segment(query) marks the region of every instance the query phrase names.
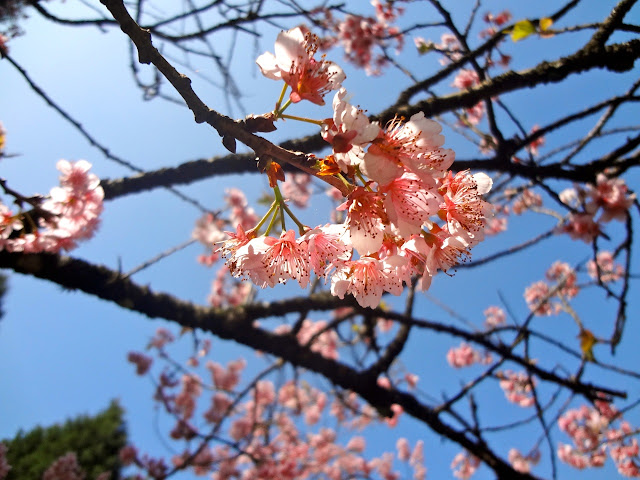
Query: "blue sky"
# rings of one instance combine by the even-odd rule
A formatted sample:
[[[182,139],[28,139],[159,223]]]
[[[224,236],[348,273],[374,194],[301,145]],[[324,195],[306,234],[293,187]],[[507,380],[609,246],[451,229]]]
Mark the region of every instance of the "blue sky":
[[[151,403],[152,387],[148,380],[135,377],[126,352],[142,349],[157,327],[170,325],[163,321],[147,319],[77,292],[63,291],[59,286],[13,274],[0,329],[0,438],[14,435],[17,430],[57,422],[80,413],[94,413],[107,406],[110,399],[119,398],[126,411],[130,440],[153,454],[165,452],[156,432],[157,413]],[[147,170],[224,153],[217,134],[205,125],[197,125],[188,110],[162,101],[143,102],[127,68],[128,39],[115,28],[104,33],[92,28],[69,29],[43,21],[35,14],[22,24],[25,35],[10,42],[11,54],[49,95],[113,152]],[[89,159],[100,178],[116,178],[130,173],[106,159],[30,90],[9,64],[0,61],[0,75],[5,93],[0,96],[0,119],[8,132],[6,152],[20,155],[2,160],[0,175],[21,193],[46,192],[57,183],[57,159]],[[200,212],[160,190],[107,203],[99,235],[71,254],[126,271],[188,238]],[[561,259],[575,265],[590,255],[589,247],[556,236],[522,255],[503,260],[487,268],[459,272],[453,277],[439,275],[429,293],[474,323],[481,324],[483,310],[505,298],[520,321],[528,314],[521,294],[525,286],[541,278],[551,262]],[[611,83],[611,74],[602,72],[576,79],[570,84],[550,87],[541,103],[538,90],[504,97],[528,128],[556,116],[539,105],[561,103],[569,112],[619,86]],[[137,282],[204,304],[214,273],[195,262],[201,247],[193,246],[136,275]],[[457,340],[421,332],[404,353],[403,363],[421,375],[420,388],[437,398],[481,370],[457,372],[447,367],[444,354]],[[449,464],[458,448],[441,445],[436,437],[414,422],[406,420],[395,430],[375,428],[370,441],[372,451],[393,450],[397,436],[407,436],[412,443],[424,438],[430,478],[450,478]],[[394,71],[381,78],[367,77],[342,63],[349,76],[344,86],[353,93],[353,102],[374,113],[389,105],[407,81]],[[277,83],[263,78],[253,64],[254,48],[239,49],[234,62],[247,107],[257,114],[271,109],[281,87]],[[212,208],[220,205],[224,187],[248,185],[256,199],[267,186],[263,178],[231,176],[196,183],[184,190]],[[514,51],[514,68],[526,67],[529,54],[555,59],[585,39],[586,34],[574,36],[575,44],[552,38],[544,43],[533,38],[504,48]],[[532,228],[540,231],[552,225],[547,219],[531,215],[513,218],[509,233],[489,240],[474,253],[478,258],[529,237]],[[598,293],[575,305],[597,333],[609,335],[613,304]],[[637,365],[638,303],[630,297],[628,331],[615,361],[628,366]],[[489,423],[501,423],[500,418],[522,418],[522,413],[504,401],[496,384],[480,393],[494,404],[482,413]],[[213,339],[212,359],[222,362],[244,355],[256,370],[261,363],[253,353],[234,344]],[[228,114],[219,90],[195,78],[194,87],[208,105]],[[416,310],[421,317],[455,323],[454,319],[425,296],[419,300]],[[572,339],[578,332],[567,316],[541,320],[541,327]],[[547,0],[518,6],[517,19],[552,12],[557,2]],[[631,398],[638,397],[639,385],[592,368],[592,377],[628,390]],[[435,58],[417,57],[408,38],[403,61],[413,66],[423,61],[422,73],[438,67]],[[580,19],[600,19],[615,2],[605,1],[581,7]],[[530,430],[500,438],[503,456],[512,445],[529,447]],[[462,159],[473,153],[460,136],[447,132],[447,143]],[[288,125],[268,138],[278,140],[314,131],[308,126]],[[326,118],[331,110],[300,106],[296,112]],[[637,69],[616,78],[623,90],[639,74]],[[276,30],[261,40],[257,51],[272,50]],[[278,298],[293,289],[264,291],[265,298]],[[486,2],[486,10],[500,11],[504,2]],[[323,211],[327,203],[319,198],[310,211]],[[560,465],[561,478],[572,478],[573,471]],[[602,478],[604,471],[581,474],[582,478]],[[633,189],[639,185],[637,173],[626,179]],[[640,426],[638,411],[632,411],[627,419]],[[599,358],[607,359],[607,348],[596,349]],[[620,121],[626,121],[638,112],[625,111]],[[492,478],[485,468],[474,479]],[[200,70],[206,74],[212,67],[204,63]],[[188,340],[177,351],[188,352]],[[338,50],[329,55],[340,62]],[[545,475],[547,466],[533,472]],[[553,440],[568,440],[557,433]],[[547,138],[549,145],[562,139]],[[431,37],[437,43],[439,32]],[[575,127],[588,130],[588,124]],[[168,425],[160,420],[160,429]]]

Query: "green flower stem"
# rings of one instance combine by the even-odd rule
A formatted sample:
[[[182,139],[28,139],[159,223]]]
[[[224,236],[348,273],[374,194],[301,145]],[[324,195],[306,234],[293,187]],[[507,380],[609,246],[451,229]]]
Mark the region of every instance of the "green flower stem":
[[[363,187],[364,185],[366,189],[371,192],[374,191],[369,187],[371,186],[368,186],[366,181],[359,170],[356,170],[356,175],[363,183]]]
[[[344,177],[341,173],[337,173],[335,176],[342,181],[342,183],[346,186],[351,190],[353,187],[353,185],[346,179]]]
[[[284,98],[284,96],[289,85],[285,83],[283,86],[280,96],[277,102],[274,110],[274,114],[275,114],[277,118],[277,115],[281,105]]]
[[[279,206],[277,206],[274,211],[269,224],[265,233],[265,235],[269,235],[274,225],[280,211],[281,210]]]
[[[266,221],[269,216],[271,215],[278,205],[278,204],[275,200],[271,205],[268,211],[254,228],[258,233],[259,230],[263,225]]]
[[[306,229],[305,225],[301,223],[286,204],[283,204],[283,207],[289,216],[296,224],[299,230],[299,234],[302,235],[305,233]]]
[[[280,114],[280,118],[289,119],[305,122],[310,123],[321,126],[325,123],[321,120],[316,120],[307,118],[284,114]]]
[[[282,118],[282,115],[283,113],[291,104],[292,103],[290,99],[281,107],[282,108],[276,110],[275,114],[276,118]]]
[[[305,226],[299,220],[287,205],[283,198],[278,186],[274,186],[274,191],[276,202],[279,202],[279,206],[283,212],[282,213],[286,212],[288,215],[294,222],[297,226],[301,235],[305,233]],[[283,232],[285,231],[284,216],[282,217],[283,227]]]

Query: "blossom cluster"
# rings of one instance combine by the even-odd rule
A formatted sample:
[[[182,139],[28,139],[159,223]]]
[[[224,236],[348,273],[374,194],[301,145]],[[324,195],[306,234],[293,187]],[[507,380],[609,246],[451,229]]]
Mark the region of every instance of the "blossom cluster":
[[[492,359],[491,355],[487,352],[482,354],[466,343],[462,342],[459,347],[451,348],[448,352],[446,356],[448,362],[453,368],[460,368],[470,366],[477,363],[483,364],[487,364],[491,363]]]
[[[306,288],[313,274],[331,281],[331,293],[341,298],[350,293],[364,307],[377,307],[384,291],[398,296],[413,277],[420,276],[420,287],[427,289],[438,270],[447,271],[470,255],[470,249],[483,239],[488,217],[492,216],[492,207],[481,197],[491,189],[491,180],[486,174],[464,171],[454,174],[449,171],[455,156],[452,150],[443,148],[444,138],[441,134],[441,126],[419,112],[407,119],[395,118],[384,126],[370,120],[363,110],[348,103],[346,90],[340,86],[344,76],[341,69],[326,59],[314,60],[316,38],[298,28],[278,35],[275,52],[261,55],[257,62],[265,76],[284,80],[291,91],[288,102],[282,107],[277,103],[272,116],[288,118],[283,112],[289,104],[305,99],[321,105],[323,95],[331,90],[338,90],[333,99],[333,117],[320,122],[322,136],[332,147],[332,154],[316,162],[316,176],[332,175],[342,180],[350,193],[337,210],[346,216],[343,222],[307,227],[295,219],[300,235],[283,227],[279,237],[269,235],[277,214],[291,213],[281,196],[275,179],[276,200],[266,217],[250,230],[240,223],[220,249],[233,276],[250,279],[261,288],[293,280]],[[270,214],[272,219],[264,235],[258,233]],[[298,184],[291,192],[301,190]]]
[[[516,471],[523,473],[530,473],[532,466],[538,464],[540,460],[540,451],[536,449],[531,453],[525,456],[518,450],[514,448],[511,448],[508,453],[508,458],[509,462]]]
[[[564,302],[577,296],[580,290],[576,271],[566,262],[555,261],[546,273],[546,281],[539,281],[535,282],[525,289],[524,297],[531,311],[538,316],[549,316],[557,314],[565,309]],[[587,264],[587,272],[594,279],[600,278],[600,282],[612,282],[621,279],[625,271],[622,266],[614,262],[613,255],[607,251],[602,251],[597,254],[596,260],[590,260]]]
[[[57,164],[57,168],[60,172],[60,186],[52,188],[48,197],[44,200],[37,197],[25,198],[12,191],[10,193],[20,205],[26,204],[33,208],[14,213],[4,204],[0,202],[0,249],[12,252],[39,253],[74,249],[78,241],[90,238],[95,232],[99,224],[99,216],[102,212],[104,193],[97,176],[89,172],[91,164],[83,159],[74,163],[61,159]]]
[[[559,196],[561,201],[570,207],[573,211],[559,230],[563,232],[569,234],[572,239],[578,239],[589,243],[602,233],[602,225],[612,220],[624,221],[627,217],[629,208],[633,205],[636,198],[635,193],[630,193],[624,180],[619,178],[610,178],[601,173],[597,175],[595,184],[588,184],[584,187],[578,186],[564,190]]]
[[[464,451],[457,454],[451,464],[451,468],[453,472],[454,477],[464,480],[468,480],[474,475],[480,464],[480,460],[476,457],[467,451]]]
[[[622,415],[617,409],[606,402],[600,400],[595,402],[595,406],[582,406],[577,409],[568,410],[558,421],[559,428],[571,438],[573,445],[560,443],[558,447],[558,456],[564,462],[579,469],[604,466],[607,450],[615,463],[619,473],[625,477],[640,478],[640,449],[637,439],[631,436],[637,432],[627,421],[622,419]],[[620,423],[618,429],[611,425],[616,422]]]
[[[524,408],[533,406],[535,402],[533,395],[533,388],[536,384],[536,380],[524,372],[514,372],[510,370],[497,372],[496,376],[500,379],[499,383],[505,394],[507,400]]]
[[[171,360],[166,347],[175,337],[161,328],[150,344],[158,356],[174,368],[164,368],[156,382],[155,400],[174,416],[175,422],[170,435],[173,440],[185,442],[185,450],[174,455],[169,462],[139,452],[135,446],[129,445],[120,451],[120,460],[124,466],[134,465],[152,478],[162,478],[173,469],[182,470],[191,469],[197,475],[210,475],[214,480],[241,479],[276,480],[314,478],[318,477],[334,479],[359,477],[398,480],[402,478],[393,465],[396,459],[412,468],[414,480],[425,480],[423,442],[419,441],[412,447],[406,439],[400,438],[397,443],[397,454],[388,453],[369,459],[364,458],[366,443],[363,436],[353,435],[343,444],[338,442],[337,431],[320,424],[322,415],[331,415],[343,429],[361,429],[380,419],[373,407],[361,404],[353,392],[334,392],[333,399],[326,393],[299,379],[275,383],[261,375],[245,387],[240,384],[246,364],[244,359],[232,361],[225,366],[213,361],[204,362],[205,374],[200,376],[190,361],[185,368]],[[148,366],[151,362],[135,352],[128,357],[138,366]]]
[[[397,51],[402,50],[404,43],[404,34],[392,23],[404,12],[403,8],[398,6],[399,1],[391,1],[371,0],[371,4],[375,10],[375,16],[367,16],[348,14],[342,19],[335,18],[331,9],[327,8],[316,9],[313,13],[315,20],[328,32],[320,41],[322,48],[327,49],[339,44],[344,48],[346,60],[356,66],[364,69],[369,75],[378,75],[389,62],[388,57],[382,53],[374,53],[377,48],[383,49],[394,43]]]

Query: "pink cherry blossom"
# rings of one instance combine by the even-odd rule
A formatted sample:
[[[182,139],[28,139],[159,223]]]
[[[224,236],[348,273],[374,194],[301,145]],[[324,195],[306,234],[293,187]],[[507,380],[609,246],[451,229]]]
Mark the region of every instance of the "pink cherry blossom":
[[[596,257],[596,261],[590,260],[587,264],[587,270],[590,277],[594,279],[599,279],[605,283],[616,281],[620,279],[624,276],[624,269],[621,265],[614,262],[613,254],[608,251],[599,251]]]
[[[243,359],[229,362],[226,369],[221,365],[215,362],[209,361],[207,362],[206,367],[211,373],[213,382],[216,388],[225,391],[232,391],[238,383],[240,378],[240,374],[246,365],[246,361]]]
[[[533,395],[533,388],[536,384],[536,381],[524,372],[514,372],[510,370],[505,370],[507,371],[498,372],[497,376],[500,380],[499,384],[503,390],[507,399],[511,402],[516,404],[524,408],[531,407],[535,402]]]
[[[439,189],[444,199],[440,206],[447,221],[450,232],[462,235],[470,244],[484,239],[483,231],[487,218],[492,215],[492,206],[482,199],[482,195],[488,193],[492,186],[492,180],[486,174],[480,173],[471,175],[467,170],[454,175],[450,172]]]
[[[401,118],[396,118],[388,123],[385,129],[381,131],[369,147],[361,165],[361,170],[371,179],[383,185],[402,175],[405,166],[418,175],[423,173],[414,168],[414,162],[421,162],[425,156],[428,164],[429,155],[444,143],[444,137],[440,134],[442,127],[436,122],[426,118],[423,112],[415,113],[405,124]]]
[[[512,205],[512,210],[514,214],[519,215],[528,209],[540,207],[542,206],[542,197],[538,194],[529,189],[524,189],[520,195],[516,197]]]
[[[148,372],[150,368],[153,361],[151,357],[145,355],[138,352],[129,352],[127,357],[128,361],[136,365],[136,373],[139,375],[143,375]]]
[[[488,353],[482,354],[463,341],[460,346],[449,350],[446,356],[448,363],[455,368],[460,368],[470,366],[476,363],[482,363],[486,364],[491,362],[491,357]]]
[[[532,465],[536,465],[540,459],[540,452],[536,449],[532,454],[525,456],[518,450],[514,448],[510,448],[508,455],[508,461],[516,471],[523,473],[530,473]]]
[[[218,219],[211,213],[206,213],[196,221],[196,224],[192,233],[192,238],[193,238],[208,248],[217,249],[219,243],[226,239],[226,235],[222,230],[224,223],[222,220]]]
[[[597,400],[594,407],[584,405],[576,409],[567,410],[558,420],[558,427],[571,438],[573,445],[559,443],[558,456],[562,461],[578,469],[604,466],[607,449],[621,475],[632,477],[640,477],[640,471],[638,467],[640,450],[637,440],[631,436],[636,430],[626,421],[622,417],[617,409],[606,402]],[[619,421],[619,429],[612,426],[614,421]]]
[[[577,284],[577,276],[575,271],[565,262],[555,261],[545,274],[548,280],[557,282],[557,293],[568,298],[574,298],[579,292],[579,288]]]
[[[393,2],[387,2],[383,4],[378,0],[371,1],[376,11],[376,18],[356,15],[346,15],[343,21],[332,21],[332,27],[336,32],[337,39],[342,43],[347,60],[357,66],[366,70],[367,74],[381,74],[381,68],[388,63],[384,55],[374,55],[373,51],[376,46],[385,47],[393,40],[398,51],[402,48],[404,40],[403,35],[397,27],[389,25],[396,17],[402,13],[402,9],[397,7]]]
[[[568,233],[571,238],[575,240],[581,240],[587,243],[591,243],[597,236],[601,234],[601,230],[599,224],[595,222],[592,214],[588,213],[571,213],[565,223],[559,230],[565,233]]]
[[[432,226],[431,232],[422,234],[428,247],[427,256],[425,264],[425,268],[429,275],[434,276],[440,270],[445,272],[466,259],[470,256],[469,243],[466,238],[450,234],[446,229],[442,229]]]
[[[229,408],[233,403],[230,397],[224,393],[220,392],[216,392],[212,397],[210,407],[203,415],[207,422],[214,424],[219,423],[228,413]]]
[[[404,461],[408,461],[410,457],[411,453],[410,445],[407,439],[402,437],[397,440],[396,444],[396,448],[398,453],[397,456],[399,460]]]
[[[623,221],[626,219],[628,209],[632,206],[636,197],[635,194],[629,194],[625,181],[619,178],[609,178],[602,173],[597,176],[595,186],[588,186],[588,193],[595,204],[603,209],[603,213],[599,219],[600,222],[607,222],[613,219]]]
[[[90,238],[95,232],[100,222],[99,217],[103,208],[104,193],[97,176],[89,172],[91,165],[83,160],[73,163],[61,159],[56,166],[61,172],[60,187],[53,187],[50,191],[49,197],[34,209],[36,215],[35,219],[28,213],[13,215],[6,206],[0,204],[0,248],[15,252],[35,253],[40,252],[57,252],[61,250],[69,250],[76,247],[78,241]],[[34,230],[28,234],[26,230]]]
[[[553,305],[550,301],[551,295],[549,285],[543,281],[539,281],[534,283],[525,289],[524,297],[530,309],[535,315],[544,316],[552,315],[558,312],[558,307]]]
[[[389,273],[385,269],[383,262],[379,260],[369,257],[363,257],[358,260],[341,262],[337,267],[336,272],[332,275],[331,282],[331,290],[332,294],[342,299],[347,294],[352,294],[361,306],[373,308],[378,307],[383,291],[389,291],[393,282],[389,277]]]
[[[299,208],[306,208],[311,194],[309,188],[311,184],[311,176],[305,173],[288,174],[288,178],[281,186],[284,197],[292,202],[296,206]]]
[[[398,229],[400,236],[407,238],[411,235],[420,233],[422,224],[438,211],[438,206],[442,200],[434,185],[430,186],[421,181],[419,177],[412,173],[405,172],[402,176],[395,179],[386,185],[380,188],[380,192],[385,194],[384,203],[385,210],[389,219]]]
[[[466,451],[457,454],[454,458],[451,464],[451,468],[455,477],[463,480],[467,480],[473,476],[479,466],[480,462],[478,458]]]
[[[440,60],[441,65],[445,65],[450,62],[459,60],[462,56],[462,48],[455,35],[448,33],[444,33],[441,35],[441,39],[440,43],[435,45],[435,48],[445,56],[445,57]]]
[[[306,232],[301,238],[307,244],[309,255],[309,260],[311,268],[316,275],[323,276],[327,274],[327,268],[332,268],[335,264],[350,258],[352,249],[349,243],[348,235],[346,225],[328,224],[323,226],[319,226]]]
[[[352,246],[362,255],[366,255],[378,251],[382,245],[385,226],[387,222],[386,213],[383,207],[383,196],[379,193],[370,191],[362,187],[357,187],[351,193],[345,203],[338,207],[338,210],[348,209],[348,215],[346,223],[349,227],[350,239]]]
[[[42,476],[42,480],[84,480],[85,476],[83,471],[78,463],[76,454],[74,452],[70,452],[55,460],[45,471]]]
[[[295,103],[305,99],[319,105],[324,105],[323,96],[329,91],[338,89],[345,78],[345,74],[339,66],[323,58],[316,60],[314,56],[318,48],[318,37],[310,33],[304,33],[299,27],[288,31],[283,31],[278,35],[275,45],[275,55],[269,52],[260,55],[256,61],[262,72],[267,78],[284,80],[291,88],[290,100]]]
[[[461,69],[456,76],[452,85],[459,89],[464,90],[468,89],[478,84],[479,84],[479,77],[477,73],[473,70]]]
[[[125,445],[119,452],[119,459],[123,466],[127,466],[131,465],[136,461],[138,454],[136,447],[132,445]]]
[[[155,335],[149,343],[148,348],[152,347],[158,349],[163,349],[165,345],[174,341],[175,339],[174,335],[168,330],[164,328],[160,327],[156,331]]]
[[[283,283],[290,279],[296,279],[302,288],[306,287],[309,281],[310,275],[310,268],[307,247],[305,240],[297,241],[293,229],[282,233],[280,239],[274,239],[271,237],[266,237],[265,242],[268,246],[264,252],[264,256],[262,260],[270,276],[277,279],[277,281]]]
[[[415,374],[410,373],[406,373],[404,377],[405,381],[406,381],[409,388],[415,388],[419,379],[419,376]]]
[[[310,345],[311,350],[319,353],[323,356],[334,360],[339,358],[337,349],[338,345],[338,337],[335,331],[331,329],[327,329],[327,322],[322,320],[315,322],[309,319],[305,319],[297,335],[297,338],[301,345]]]
[[[361,436],[355,436],[350,439],[346,446],[346,449],[349,450],[360,453],[364,451],[366,444],[366,443],[365,439]]]
[[[350,165],[358,165],[364,155],[363,147],[376,138],[380,130],[378,123],[371,123],[368,117],[362,109],[353,106],[345,100],[347,93],[345,89],[341,88],[334,97],[333,104],[333,118],[325,121],[322,132],[323,138],[332,145],[334,157],[345,173]]]
[[[544,136],[540,136],[534,140],[529,143],[526,148],[532,155],[537,156],[539,152],[539,148],[545,144],[545,140]],[[530,131],[530,135],[533,134],[539,130],[539,125],[534,125]]]
[[[464,109],[464,116],[471,125],[475,125],[479,124],[482,119],[484,115],[485,109],[486,108],[484,102],[479,102],[471,107]]]
[[[489,328],[494,328],[504,324],[506,321],[506,313],[499,307],[495,306],[491,306],[484,310],[485,320],[485,325]]]

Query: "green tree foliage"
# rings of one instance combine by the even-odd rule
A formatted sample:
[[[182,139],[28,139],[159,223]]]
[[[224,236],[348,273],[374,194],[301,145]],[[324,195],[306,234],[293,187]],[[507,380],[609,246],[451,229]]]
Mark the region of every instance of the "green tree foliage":
[[[4,440],[8,447],[7,458],[11,468],[6,480],[40,480],[46,469],[58,458],[68,452],[75,452],[80,465],[86,474],[86,480],[93,480],[101,473],[106,471],[111,472],[111,479],[116,480],[120,478],[119,450],[126,444],[126,432],[123,417],[123,410],[116,401],[112,401],[109,407],[95,416],[81,416],[67,421],[62,425],[55,425],[45,428],[39,426],[26,433],[21,431],[11,440]]]

